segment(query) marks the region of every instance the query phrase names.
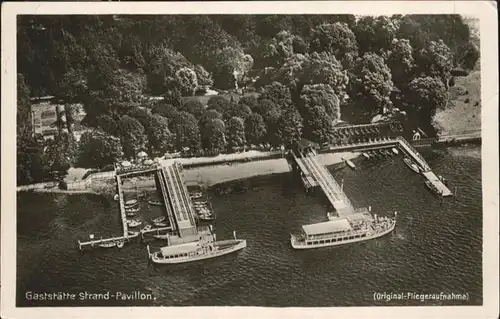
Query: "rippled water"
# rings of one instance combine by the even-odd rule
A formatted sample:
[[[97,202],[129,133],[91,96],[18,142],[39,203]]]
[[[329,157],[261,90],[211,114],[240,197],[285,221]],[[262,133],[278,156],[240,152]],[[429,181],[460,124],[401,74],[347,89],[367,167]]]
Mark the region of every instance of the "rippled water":
[[[308,196],[289,173],[252,178],[248,181],[249,189],[243,193],[220,196],[211,190],[213,206],[217,214],[217,239],[230,238],[234,229],[239,237],[248,239],[248,247],[239,253],[203,262],[169,267],[159,267],[148,264],[144,246],[138,242],[121,249],[97,250],[81,253],[75,247],[75,240],[94,232],[97,237],[121,233],[117,204],[111,199],[94,195],[55,195],[24,193],[18,197],[17,306],[117,305],[276,306],[324,306],[482,304],[482,213],[480,148],[467,147],[422,152],[435,173],[445,175],[453,187],[458,186],[458,198],[442,202],[424,187],[424,180],[405,166],[400,157],[370,160],[360,158],[353,160],[358,167],[354,172],[342,164],[329,167],[337,180],[344,179],[344,189],[355,206],[372,206],[372,210],[382,216],[397,209],[399,213],[395,232],[382,238],[351,245],[301,251],[294,251],[289,244],[289,233],[299,230],[302,224],[325,221],[326,209],[321,195]],[[153,293],[157,300],[143,301],[51,301],[26,301],[25,292],[129,292],[137,291]],[[417,301],[373,301],[373,292],[447,293],[469,293],[469,301],[431,301],[424,303]],[[151,211],[146,216],[154,216],[157,212]]]

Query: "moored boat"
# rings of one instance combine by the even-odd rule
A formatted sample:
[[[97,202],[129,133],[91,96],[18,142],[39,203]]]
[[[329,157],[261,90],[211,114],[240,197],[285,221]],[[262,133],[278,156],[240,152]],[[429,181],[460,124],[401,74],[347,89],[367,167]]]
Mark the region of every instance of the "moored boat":
[[[168,239],[170,235],[166,234],[156,234],[152,236],[154,237],[154,238],[162,240]]]
[[[158,227],[167,227],[168,225],[168,223],[162,222],[154,222],[153,224]]]
[[[397,211],[394,218],[372,216],[368,214],[356,214],[341,218],[332,218],[326,222],[302,226],[302,231],[300,235],[291,234],[290,242],[294,249],[307,249],[334,246],[363,241],[380,237],[393,231],[396,224],[396,219]]]
[[[162,206],[163,204],[163,202],[158,200],[150,200],[147,202],[151,205],[156,206]]]
[[[345,159],[345,163],[352,169],[355,169],[356,167],[354,163],[348,159]]]
[[[392,152],[396,155],[400,154],[399,153],[399,152],[396,148],[392,148]]]
[[[215,220],[215,215],[211,213],[206,213],[204,214],[199,214],[198,216],[200,220],[206,221],[210,221]]]
[[[138,220],[127,220],[127,223],[128,227],[136,227],[141,225],[142,223],[142,221]]]
[[[139,204],[139,201],[137,199],[134,199],[126,201],[124,205],[125,205],[125,208],[132,208]]]
[[[160,216],[152,219],[153,223],[160,223],[166,220],[166,217],[164,216]]]
[[[406,165],[412,170],[417,173],[420,173],[420,169],[417,164],[413,163],[410,158],[404,158],[403,160]]]
[[[200,241],[193,242],[170,246],[161,247],[160,251],[151,253],[149,245],[147,247],[149,257],[152,262],[158,264],[177,264],[196,261],[213,258],[239,251],[246,247],[246,240],[242,239],[237,239],[235,235],[235,239],[231,240],[213,241],[208,242]]]
[[[203,194],[200,192],[194,192],[196,193],[191,193],[190,195],[191,199],[197,199],[203,197]]]
[[[137,214],[134,212],[126,212],[126,216],[129,217],[133,217]]]
[[[361,154],[367,159],[371,158],[370,157],[370,155],[368,153],[364,152]]]
[[[152,229],[152,226],[148,224],[149,225],[147,225],[141,229],[141,233],[142,232],[148,231]]]
[[[112,241],[107,241],[109,242],[104,242],[99,244],[99,247],[104,248],[111,248],[116,246],[116,242]]]

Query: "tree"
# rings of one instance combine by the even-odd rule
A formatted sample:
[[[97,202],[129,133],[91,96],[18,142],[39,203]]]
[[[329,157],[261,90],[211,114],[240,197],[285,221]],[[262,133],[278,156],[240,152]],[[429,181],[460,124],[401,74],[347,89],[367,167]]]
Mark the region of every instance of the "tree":
[[[370,16],[364,16],[357,21],[356,25],[351,28],[354,33],[359,47],[360,56],[367,52],[370,52],[382,55],[388,50],[399,29],[399,25],[398,21],[385,16],[374,17]]]
[[[189,99],[183,103],[182,108],[181,106],[182,111],[185,111],[191,114],[197,119],[199,119],[205,111],[205,106],[197,99]]]
[[[57,92],[57,97],[62,100],[66,103],[74,103],[81,102],[88,93],[88,81],[86,76],[83,71],[71,69],[63,75],[61,79],[58,83]]]
[[[281,109],[288,107],[292,105],[292,96],[290,90],[290,88],[278,82],[274,82],[268,85],[267,85],[261,89],[260,99],[268,99],[272,101]]]
[[[198,86],[203,89],[206,89],[213,86],[213,80],[211,74],[207,71],[201,65],[197,64],[194,68],[198,82]]]
[[[135,158],[140,151],[145,149],[147,139],[145,133],[143,125],[135,119],[127,115],[126,115],[121,118],[119,129],[119,132],[125,158]]]
[[[347,92],[347,86],[349,82],[349,78],[346,71],[342,71],[342,66],[335,56],[326,52],[319,53],[313,52],[305,62],[303,68],[302,82],[305,84],[325,84],[330,86],[333,90],[335,94],[340,100],[341,103],[345,102],[348,98]]]
[[[352,72],[352,76],[350,88],[350,97],[358,103],[358,108],[370,116],[385,107],[391,107],[392,103],[390,99],[390,95],[393,88],[391,76],[391,72],[389,68],[381,57],[373,53],[365,53],[362,58],[358,59]]]
[[[122,147],[118,138],[98,130],[94,130],[83,133],[79,141],[79,149],[78,166],[85,168],[101,168],[119,161],[123,155]]]
[[[175,76],[176,81],[179,83],[180,89],[182,96],[193,96],[198,86],[198,82],[197,75],[194,70],[189,68],[185,67],[176,71]]]
[[[466,69],[471,70],[474,68],[480,56],[480,52],[478,46],[476,45],[471,41],[461,48],[461,52],[463,52],[463,56],[459,59],[457,63]]]
[[[149,122],[147,126],[146,133],[148,139],[149,153],[152,154],[156,153],[163,154],[171,148],[173,143],[174,138],[170,131],[168,126],[169,124],[167,119],[157,114],[150,116],[148,120]]]
[[[73,166],[76,160],[77,154],[77,145],[75,140],[73,136],[67,133],[60,134],[56,134],[53,140],[49,140],[46,150],[46,156],[47,164],[50,168],[51,171],[57,172],[61,175],[65,175],[68,169]]]
[[[283,64],[284,60],[288,58],[293,55],[294,51],[294,43],[300,51],[305,51],[303,47],[299,47],[306,44],[303,39],[292,34],[289,31],[283,30],[274,37],[262,43],[259,49],[258,62],[259,67],[271,66],[278,67]],[[296,40],[296,38],[300,38],[300,40]]]
[[[358,55],[358,47],[355,35],[354,34],[345,23],[336,22],[332,24],[325,23],[320,25],[311,31],[310,51],[321,52],[325,51],[331,53],[341,62],[344,67],[350,67],[355,59]]]
[[[415,119],[416,122],[430,128],[430,124],[437,108],[442,108],[446,105],[447,95],[447,91],[444,83],[439,78],[427,77],[420,77],[411,81],[406,98],[409,106],[407,110],[409,119]]]
[[[167,119],[169,123],[169,127],[171,130],[174,128],[175,120],[178,116],[179,115],[179,111],[173,106],[162,101],[162,102],[157,103],[156,102],[152,108],[152,112],[153,114],[157,114]]]
[[[304,115],[304,137],[316,142],[321,143],[331,141],[333,133],[333,121],[330,115],[325,111],[324,107],[318,105],[307,108]]]
[[[119,135],[117,122],[110,116],[103,114],[105,115],[100,115],[97,119],[97,126],[105,132],[110,135],[118,137]]]
[[[266,127],[263,120],[262,116],[258,114],[254,113],[245,120],[245,133],[246,139],[249,143],[253,144],[257,144],[261,142],[263,137],[266,135]]]
[[[323,109],[329,117],[330,120],[340,120],[340,111],[339,100],[333,90],[329,85],[325,84],[317,84],[313,85],[308,85],[304,86],[300,96],[301,100],[301,113],[305,115],[311,113],[311,109],[319,106],[323,108]]]
[[[232,117],[229,121],[227,126],[228,134],[228,146],[230,150],[234,150],[236,147],[240,147],[245,145],[246,140],[245,135],[245,130],[244,119],[237,117]]]
[[[255,108],[258,106],[259,102],[256,96],[252,95],[245,95],[247,96],[243,96],[239,99],[238,104],[242,106],[246,106],[249,107],[252,112],[255,112]]]
[[[391,44],[390,50],[388,54],[387,64],[390,69],[392,74],[392,78],[397,87],[401,89],[405,89],[409,83],[411,81],[415,65],[415,62],[413,56],[413,50],[410,43],[408,39],[394,39]]]
[[[222,96],[213,96],[208,100],[207,105],[207,110],[214,110],[222,114],[228,109],[230,105],[230,101],[226,98]]]
[[[252,110],[247,106],[245,105],[237,104],[233,102],[229,104],[229,108],[227,109],[223,115],[223,117],[226,122],[233,117],[237,117],[242,119],[244,120],[245,119],[252,114]]]
[[[214,82],[215,86],[221,89],[234,89],[238,83],[241,83],[242,79],[253,66],[253,58],[249,55],[244,53],[241,48],[233,47],[225,47],[217,51],[214,75]]]
[[[200,131],[198,126],[198,122],[194,116],[186,112],[180,112],[176,117],[174,124],[175,140],[175,145],[178,150],[180,150],[184,147],[188,147],[192,150],[199,150],[201,142],[200,135]]]
[[[443,82],[447,83],[452,67],[453,58],[450,50],[446,44],[441,40],[437,41],[430,41],[429,46],[419,52],[417,56],[418,74],[423,75],[434,77],[440,77]]]
[[[224,122],[220,119],[210,119],[206,124],[203,129],[202,134],[207,142],[204,148],[210,151],[214,152],[218,154],[221,150],[225,149],[227,144],[226,139],[225,132],[226,130]]]
[[[277,135],[279,142],[283,144],[287,147],[294,145],[302,136],[303,123],[303,119],[298,111],[295,107],[288,107],[283,110],[279,123],[277,131]]]

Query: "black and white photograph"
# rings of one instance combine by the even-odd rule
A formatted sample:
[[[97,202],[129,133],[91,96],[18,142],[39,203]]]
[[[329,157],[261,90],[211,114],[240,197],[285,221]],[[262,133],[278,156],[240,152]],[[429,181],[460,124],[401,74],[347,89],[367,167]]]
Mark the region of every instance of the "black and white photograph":
[[[498,314],[498,56],[496,7],[487,1],[460,1],[451,6],[443,2],[408,3],[351,1],[344,9],[321,1],[297,3],[275,2],[205,3],[149,3],[53,3],[9,4],[7,21],[2,21],[2,77],[11,82],[2,86],[2,310],[6,318],[21,318],[13,311],[50,311],[50,316],[84,316],[114,317],[131,306],[140,317],[149,317],[136,309],[157,309],[161,316],[175,316],[167,309],[198,309],[197,317],[207,317],[210,308],[241,309],[228,317],[251,317],[252,308],[274,309],[274,316],[289,308],[329,310],[328,318],[340,316],[335,308],[364,309],[357,317],[370,317],[383,307],[387,317],[410,318],[422,311],[452,311],[452,317],[496,318]],[[113,306],[106,316],[98,310]]]

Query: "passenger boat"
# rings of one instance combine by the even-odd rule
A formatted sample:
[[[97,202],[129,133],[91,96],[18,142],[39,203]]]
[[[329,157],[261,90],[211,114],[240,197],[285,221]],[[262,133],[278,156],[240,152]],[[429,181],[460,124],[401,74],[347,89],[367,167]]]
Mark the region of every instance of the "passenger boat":
[[[403,160],[406,165],[415,172],[418,173],[420,173],[420,168],[408,158],[404,158]]]
[[[300,235],[296,235],[292,234],[290,239],[291,245],[294,249],[308,249],[341,245],[363,241],[380,237],[393,231],[396,224],[396,218],[397,212],[395,212],[394,218],[372,216],[369,214],[355,214],[340,218],[333,218],[326,222],[302,226],[302,231]]]
[[[127,220],[127,223],[128,227],[136,227],[141,225],[142,223],[142,221],[138,220]]]
[[[157,217],[151,220],[155,223],[159,223],[165,221],[166,217],[164,216],[161,216]]]
[[[367,153],[363,152],[362,155],[367,159],[371,158],[369,157],[371,156]]]
[[[196,261],[213,258],[239,251],[246,247],[246,240],[242,239],[236,239],[235,235],[233,240],[211,241],[207,242],[203,241],[199,241],[163,247],[157,252],[151,252],[148,244],[147,249],[149,257],[152,262],[158,264],[177,264]]]
[[[151,205],[156,206],[162,206],[163,204],[163,202],[158,200],[150,200],[147,202]]]
[[[399,153],[399,152],[396,148],[392,148],[392,152],[396,155],[400,154]]]
[[[104,248],[111,248],[116,246],[116,242],[112,241],[107,241],[109,242],[104,242],[99,244],[99,247]]]

